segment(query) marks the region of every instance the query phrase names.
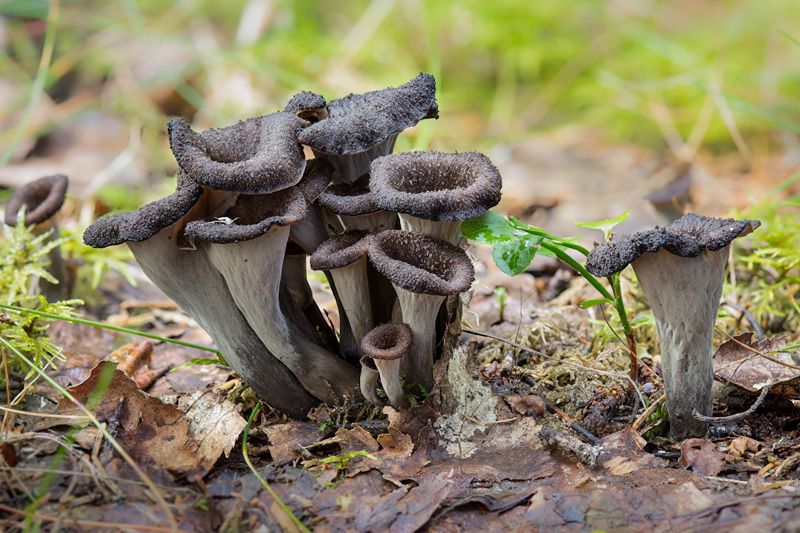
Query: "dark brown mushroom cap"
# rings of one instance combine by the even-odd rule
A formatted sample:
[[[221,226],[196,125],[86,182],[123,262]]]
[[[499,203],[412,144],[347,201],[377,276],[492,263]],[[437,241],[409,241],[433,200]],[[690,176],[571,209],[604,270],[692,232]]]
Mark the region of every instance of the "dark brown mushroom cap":
[[[747,234],[760,226],[760,220],[741,220],[712,218],[690,213],[677,220],[668,226],[624,235],[615,236],[614,240],[601,245],[592,250],[587,259],[586,267],[594,276],[606,277],[622,270],[646,252],[656,252],[662,247],[674,255],[685,257],[695,257],[705,250],[716,251],[728,245],[736,238]]]
[[[312,270],[328,270],[341,268],[356,262],[367,255],[369,247],[369,236],[367,232],[363,231],[349,231],[340,235],[333,237],[322,243],[310,257],[310,265]]]
[[[212,189],[253,194],[266,194],[295,185],[301,179],[305,165],[305,157],[301,146],[297,140],[298,132],[309,123],[290,113],[280,112],[246,120],[225,128],[194,132],[183,119],[177,118],[170,120],[168,128],[171,149],[179,165],[193,179],[202,185]]]
[[[377,90],[361,94],[353,94],[330,102],[327,107],[329,116],[325,119],[315,123],[300,132],[298,140],[320,153],[337,155],[356,154],[363,152],[427,118],[438,118],[438,108],[435,98],[435,79],[431,75],[423,73],[400,87]]]
[[[411,329],[407,324],[401,323],[387,323],[376,327],[369,332],[361,341],[361,352],[366,358],[381,360],[391,360],[398,359],[405,356],[409,351],[414,338]]]
[[[307,203],[303,195],[295,186],[269,195],[240,195],[234,205],[220,217],[214,220],[188,222],[184,230],[185,237],[220,244],[230,244],[253,239],[265,234],[274,226],[284,226],[300,222],[306,215]]]
[[[326,161],[319,159],[308,160],[303,179],[298,183],[297,187],[306,199],[308,203],[312,203],[321,196],[331,183],[331,177],[334,171],[332,165]]]
[[[176,190],[172,195],[147,204],[135,211],[110,215],[97,220],[85,230],[83,237],[84,243],[95,248],[102,248],[129,242],[140,242],[149,239],[163,229],[168,227],[175,223],[187,214],[197,202],[203,192],[203,188],[181,172],[178,177],[178,182]]]
[[[284,111],[294,114],[313,123],[328,117],[326,101],[324,97],[318,94],[308,91],[303,91],[294,95],[286,104]]]
[[[453,153],[429,152],[407,152],[380,157],[372,162],[370,169],[370,187],[378,207],[387,211],[403,213],[430,220],[443,221],[465,220],[480,215],[499,203],[501,196],[502,179],[498,170],[485,155],[475,152]]]
[[[338,215],[351,216],[358,216],[371,214],[380,211],[370,190],[368,184],[359,179],[358,181],[351,183],[347,183],[335,184],[329,187],[325,192],[320,195],[319,200],[320,205],[328,209],[332,212]]]
[[[387,230],[371,236],[369,247],[369,259],[378,271],[395,285],[410,292],[444,296],[469,290],[474,279],[474,267],[466,253],[461,249],[449,243],[431,236],[398,230]]]
[[[10,226],[16,226],[19,209],[26,208],[24,219],[26,225],[42,223],[54,216],[61,208],[65,199],[69,179],[64,175],[58,174],[40,178],[24,185],[13,192],[7,204],[5,214],[5,223]]]

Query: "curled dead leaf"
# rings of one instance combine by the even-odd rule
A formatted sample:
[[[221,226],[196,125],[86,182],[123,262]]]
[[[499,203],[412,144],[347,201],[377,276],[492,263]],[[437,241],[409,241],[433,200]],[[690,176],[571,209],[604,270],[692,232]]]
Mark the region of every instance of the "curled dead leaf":
[[[723,468],[725,463],[723,454],[718,451],[716,446],[712,441],[698,438],[684,440],[681,445],[681,453],[680,462],[683,466],[691,468],[695,474],[703,476],[716,476]]]
[[[791,399],[800,399],[800,371],[791,354],[777,351],[787,344],[783,337],[772,337],[754,342],[752,333],[745,333],[729,340],[721,345],[714,354],[713,367],[715,378],[725,383],[729,383],[750,394],[758,394],[764,385],[771,384],[770,394],[781,396]],[[769,356],[764,357],[760,353]]]

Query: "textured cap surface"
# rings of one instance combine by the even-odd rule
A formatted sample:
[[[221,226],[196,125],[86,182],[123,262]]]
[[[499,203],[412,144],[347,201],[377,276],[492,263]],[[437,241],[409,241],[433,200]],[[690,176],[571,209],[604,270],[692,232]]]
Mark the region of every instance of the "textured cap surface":
[[[372,162],[370,169],[370,187],[378,207],[387,211],[409,214],[421,218],[440,221],[464,220],[478,216],[499,203],[501,196],[502,180],[499,172],[487,157],[477,152],[451,153],[431,152],[407,152],[380,157]]]
[[[615,236],[614,240],[596,247],[588,256],[586,264],[587,270],[597,276],[606,277],[622,270],[646,252],[656,252],[662,247],[674,255],[685,257],[695,257],[705,250],[714,251],[719,250],[730,244],[736,238],[747,234],[760,226],[759,220],[741,220],[713,218],[695,214],[687,214],[668,226],[624,235]]]
[[[150,203],[135,211],[110,215],[97,220],[87,228],[83,236],[84,243],[89,246],[100,248],[121,244],[127,242],[139,242],[147,240],[163,229],[172,225],[188,213],[197,202],[204,189],[181,172],[178,177],[178,182],[176,192],[169,196]]]
[[[435,97],[435,79],[430,74],[421,74],[400,87],[383,89],[360,94],[354,94],[328,103],[328,118],[315,123],[300,132],[298,140],[319,152],[326,154],[354,154],[361,153],[427,118],[438,118],[438,108]]]
[[[325,160],[314,159],[307,162],[306,168],[302,179],[296,186],[306,199],[308,203],[312,203],[319,198],[330,184],[333,171],[333,167]]]
[[[387,230],[371,236],[369,248],[369,259],[378,271],[395,285],[411,292],[445,296],[469,290],[474,279],[474,267],[466,253],[461,249],[449,243],[428,235],[398,230]]]
[[[254,239],[268,232],[273,225],[283,226],[296,223],[302,220],[306,215],[307,203],[303,195],[295,186],[269,195],[240,195],[234,205],[220,217],[214,220],[189,222],[184,229],[185,237],[220,244],[229,244]]]
[[[371,214],[380,210],[377,205],[367,183],[359,182],[335,184],[329,187],[319,198],[319,204],[328,209],[332,212],[338,215],[351,216],[358,216]]]
[[[24,206],[26,210],[24,219],[25,225],[39,224],[49,219],[59,211],[64,202],[68,185],[68,178],[64,175],[58,174],[40,178],[24,185],[13,192],[7,204],[5,212],[5,223],[10,226],[15,226],[20,209]]]
[[[344,267],[353,263],[366,256],[369,248],[369,235],[364,231],[349,231],[340,235],[333,237],[322,243],[310,257],[310,265],[313,270],[330,270]]]
[[[318,94],[308,91],[303,91],[294,95],[287,103],[284,109],[285,112],[294,114],[313,123],[328,117],[326,101],[324,97]]]
[[[243,121],[231,126],[197,133],[183,119],[175,118],[169,121],[168,128],[171,149],[180,167],[187,172],[192,179],[211,189],[254,194],[266,194],[295,185],[302,177],[305,164],[305,157],[301,146],[297,140],[298,132],[309,123],[290,113],[280,112]]]
[[[413,335],[411,329],[407,324],[401,323],[389,323],[378,326],[373,329],[362,339],[361,346],[361,354],[371,359],[388,360],[398,359],[405,356],[410,350],[413,340]]]

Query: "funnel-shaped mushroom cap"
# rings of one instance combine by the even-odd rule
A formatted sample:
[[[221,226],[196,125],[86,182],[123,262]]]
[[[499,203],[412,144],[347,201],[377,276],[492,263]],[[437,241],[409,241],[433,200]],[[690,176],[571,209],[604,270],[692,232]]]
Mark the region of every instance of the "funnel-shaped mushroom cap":
[[[500,201],[502,182],[499,172],[487,157],[477,152],[451,153],[430,152],[409,152],[379,157],[370,166],[370,187],[377,205],[384,210],[408,214],[428,220],[447,221],[465,220],[482,214]]]
[[[179,175],[176,192],[169,196],[150,203],[135,211],[111,215],[99,219],[86,229],[83,238],[85,244],[95,248],[102,248],[129,242],[141,242],[149,239],[163,229],[172,225],[187,214],[197,202],[203,192],[203,188],[187,177],[182,171]]]
[[[655,252],[662,248],[677,256],[684,257],[695,257],[705,250],[716,251],[728,246],[735,238],[748,234],[760,226],[759,220],[741,220],[712,218],[694,214],[687,214],[666,227],[643,231],[625,235],[616,236],[614,240],[597,247],[589,254],[586,265],[587,269],[596,276],[607,277],[622,270],[646,252]]]
[[[10,226],[16,226],[18,213],[24,206],[26,210],[24,219],[25,225],[41,224],[55,215],[63,205],[68,185],[68,177],[58,174],[40,178],[17,189],[10,198],[6,207],[5,216],[5,223]]]
[[[171,149],[179,165],[192,179],[211,189],[256,194],[266,194],[294,185],[301,179],[305,165],[304,153],[297,140],[298,132],[308,125],[306,121],[290,113],[281,112],[246,120],[225,128],[194,132],[184,120],[175,117],[169,122],[168,129]]]
[[[319,204],[326,208],[335,214],[349,216],[361,216],[376,213],[380,210],[375,201],[374,197],[367,184],[359,182],[335,184],[331,186],[319,196]]]
[[[303,91],[293,96],[286,104],[284,111],[298,116],[313,123],[328,117],[327,105],[324,97],[318,94],[307,91]]]
[[[310,265],[313,270],[329,270],[341,268],[354,263],[367,256],[369,245],[369,237],[366,231],[350,231],[341,235],[333,237],[322,243],[316,251],[310,256]]]
[[[442,240],[426,235],[397,230],[388,230],[372,236],[369,247],[369,258],[376,269],[396,286],[411,292],[443,296],[468,291],[474,279],[474,267],[466,253],[461,249]]]
[[[311,160],[307,162],[307,166],[302,180],[298,183],[297,188],[303,195],[309,204],[318,199],[326,190],[331,182],[331,177],[334,171],[332,165],[323,160]]]
[[[361,346],[361,350],[363,355],[375,360],[390,360],[402,358],[409,352],[413,341],[413,337],[411,329],[407,324],[399,323],[388,323],[378,326],[373,329],[362,339]]]
[[[307,203],[305,198],[298,188],[294,187],[268,195],[240,195],[234,205],[223,216],[211,221],[191,221],[185,227],[185,237],[220,244],[227,244],[250,240],[265,234],[274,226],[284,226],[296,223],[302,220],[306,213]]]
[[[328,118],[320,121],[301,131],[298,139],[319,153],[341,155],[365,152],[370,148],[383,142],[426,118],[438,118],[438,108],[435,98],[435,79],[430,74],[421,74],[412,80],[398,87],[373,91],[362,94],[354,94],[328,103]],[[290,101],[293,109],[302,108],[313,104],[314,98],[307,95],[298,95]]]

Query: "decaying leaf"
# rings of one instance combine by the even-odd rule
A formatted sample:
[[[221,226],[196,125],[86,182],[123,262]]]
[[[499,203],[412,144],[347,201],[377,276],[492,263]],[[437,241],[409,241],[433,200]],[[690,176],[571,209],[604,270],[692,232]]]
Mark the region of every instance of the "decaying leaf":
[[[200,392],[195,396],[177,401],[175,405],[165,402],[142,391],[111,362],[103,361],[94,367],[88,379],[69,390],[82,404],[97,405],[94,409],[95,416],[102,421],[113,419],[118,426],[116,438],[131,456],[143,465],[176,474],[206,474],[221,455],[230,451],[246,423],[231,403],[210,391]],[[71,401],[62,398],[55,411],[61,415],[73,416],[83,414]]]
[[[656,457],[644,451],[646,441],[630,428],[626,428],[603,438],[600,443],[604,448],[597,460],[600,465],[614,475],[626,475],[644,468],[658,468],[667,466],[667,461]]]
[[[269,451],[273,461],[276,466],[287,464],[301,457],[302,448],[315,443],[324,438],[325,434],[320,431],[318,423],[293,421],[287,423],[270,426],[264,429],[270,442]]]
[[[529,415],[542,416],[546,410],[546,406],[544,400],[540,396],[533,394],[529,395],[521,396],[511,396],[507,398],[509,405],[518,413],[524,415]]]
[[[713,366],[715,378],[725,383],[729,383],[750,394],[758,394],[765,385],[773,383],[770,393],[792,399],[800,399],[800,371],[790,353],[774,352],[787,344],[783,337],[773,337],[754,342],[751,333],[745,333],[729,340],[721,345],[714,355]],[[756,352],[764,354],[771,352],[767,357],[763,357]]]
[[[716,476],[723,468],[725,463],[723,454],[718,451],[716,446],[712,441],[704,439],[694,438],[683,441],[681,445],[681,452],[680,463],[685,466],[691,468],[694,473],[703,476]]]

